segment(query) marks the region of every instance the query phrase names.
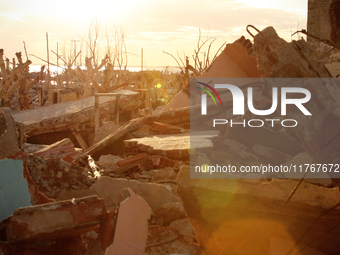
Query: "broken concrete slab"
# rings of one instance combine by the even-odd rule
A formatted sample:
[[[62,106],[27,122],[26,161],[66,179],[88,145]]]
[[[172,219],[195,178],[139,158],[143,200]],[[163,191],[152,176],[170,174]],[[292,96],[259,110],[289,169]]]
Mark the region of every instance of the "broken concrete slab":
[[[151,170],[150,173],[151,181],[156,182],[154,181],[169,180],[175,180],[177,177],[177,172],[174,171],[173,168],[165,168],[163,169],[159,169]]]
[[[190,119],[190,107],[187,108],[156,114],[137,119],[131,121],[126,125],[120,128],[116,131],[105,138],[96,144],[94,144],[89,148],[81,155],[74,160],[76,162],[83,157],[89,154],[93,154],[99,151],[109,145],[115,142],[119,139],[132,132],[142,127],[142,125],[148,124],[152,124],[154,121],[159,122],[170,124],[174,124],[186,122],[189,123]]]
[[[195,232],[193,227],[192,226],[190,220],[187,218],[183,218],[185,219],[179,219],[174,221],[170,223],[170,227],[171,227],[178,230],[180,234],[194,237],[195,236]]]
[[[162,220],[163,224],[164,225],[168,225],[172,222],[176,220],[182,219],[186,217],[186,214],[182,204],[178,202],[168,202],[163,205],[155,210],[155,215]]]
[[[294,240],[328,254],[340,252],[339,247],[335,244],[340,241],[340,226],[335,225],[340,214],[340,209],[332,210],[322,217],[322,220],[316,222],[303,239],[299,240],[304,233],[311,225],[326,209],[337,205],[340,201],[338,188],[327,188],[303,182],[288,204],[285,203],[288,197],[297,184],[295,180],[283,179],[273,179],[269,182],[249,181],[245,179],[198,179],[190,178],[190,170],[189,166],[183,166],[177,178],[178,187],[178,193],[182,201],[185,210],[195,230],[197,239],[203,249],[209,252],[217,254],[225,254],[234,252],[234,254],[266,254],[269,247],[269,237],[278,236]],[[333,228],[332,233],[328,231]]]
[[[22,126],[21,133],[30,136],[45,133],[70,129],[82,125],[92,123],[95,114],[94,110],[95,100],[94,96],[83,99],[69,102],[64,102],[34,109],[19,112],[13,115],[14,119],[17,124]],[[120,107],[121,111],[126,111],[138,108],[141,103],[138,99],[138,95],[134,95],[130,96],[121,96],[120,103]],[[115,113],[115,103],[116,97],[112,96],[110,97],[105,97],[100,100],[100,114],[104,116],[109,113]]]
[[[179,198],[173,194],[164,186],[151,183],[143,183],[133,180],[129,180],[114,178],[104,176],[99,178],[97,182],[90,187],[91,190],[95,192],[100,197],[104,199],[108,210],[113,210],[117,207],[119,200],[120,195],[125,188],[130,188],[135,191],[137,195],[141,196],[149,205],[153,210],[155,210],[163,205],[168,202],[180,202]]]
[[[144,199],[136,195],[132,190],[128,188],[129,194],[130,192],[130,197],[120,203],[119,208],[117,222],[114,237],[113,244],[106,249],[105,255],[125,254],[128,255],[143,255],[145,251],[148,233],[148,221],[151,215],[151,209]]]
[[[212,140],[216,139],[220,131],[203,131],[201,132],[192,132],[183,134],[171,135],[163,135],[125,140],[124,145],[129,148],[134,147],[141,151],[144,151],[150,154],[162,155],[170,158],[177,159],[187,158],[190,154],[190,150],[200,151],[201,150],[212,149],[213,147]]]
[[[147,136],[154,135],[158,134],[154,131],[154,128],[150,125],[142,125],[142,127],[137,130],[133,132],[131,132],[132,136],[136,138],[141,138]]]
[[[44,157],[50,157],[50,156],[58,153],[61,154],[75,151],[74,145],[70,139],[68,138],[66,138],[62,140],[47,146],[46,146],[40,150],[36,151],[33,153],[35,156]]]
[[[96,227],[103,220],[107,213],[105,206],[104,200],[100,199],[96,196],[84,198],[33,206],[26,207],[15,210],[14,214],[1,223],[0,228],[4,230],[6,234],[3,241],[7,241],[11,243],[28,242],[37,242],[75,236],[83,234]]]
[[[21,148],[21,151],[22,149],[23,153],[28,154],[33,154],[33,153],[41,150],[47,147],[49,145],[37,144],[24,143]]]
[[[98,161],[97,160],[97,165],[102,168],[106,170],[107,172],[114,171],[117,166],[117,162],[121,160],[122,160],[122,158],[118,156],[109,154],[107,155],[101,155]]]

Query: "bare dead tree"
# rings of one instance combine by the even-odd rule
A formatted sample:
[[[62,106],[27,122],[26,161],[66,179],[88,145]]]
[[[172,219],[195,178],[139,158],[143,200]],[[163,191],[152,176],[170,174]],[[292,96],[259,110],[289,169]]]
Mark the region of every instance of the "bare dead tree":
[[[40,73],[34,80],[30,80],[29,75],[29,66],[32,62],[28,60],[24,63],[22,60],[22,56],[21,52],[17,52],[16,55],[18,61],[18,65],[11,70],[5,66],[5,63],[3,58],[4,54],[4,50],[0,48],[0,65],[1,73],[2,77],[1,82],[0,96],[1,100],[1,106],[11,108],[11,100],[15,91],[18,91],[18,99],[20,106],[21,110],[31,109],[32,100],[29,96],[29,89],[42,79],[45,66],[42,66]]]
[[[216,58],[222,50],[226,43],[226,42],[221,45],[215,53],[213,57],[211,57],[212,44],[216,41],[216,38],[211,38],[208,33],[207,38],[203,39],[202,36],[201,29],[199,29],[199,33],[198,38],[196,49],[194,49],[194,53],[191,57],[193,61],[194,65],[193,66],[189,64],[189,57],[184,53],[182,58],[177,51],[177,59],[173,54],[163,51],[163,53],[170,55],[176,62],[181,71],[186,74],[190,71],[196,76],[204,72]],[[207,49],[205,51],[204,49],[206,45]]]
[[[100,48],[101,32],[101,28],[100,24],[97,20],[93,20],[90,24],[88,29],[88,33],[86,37],[80,37],[86,45],[87,49],[89,52],[90,56],[85,56],[91,58],[93,62],[93,66],[96,68],[98,65],[100,56]]]

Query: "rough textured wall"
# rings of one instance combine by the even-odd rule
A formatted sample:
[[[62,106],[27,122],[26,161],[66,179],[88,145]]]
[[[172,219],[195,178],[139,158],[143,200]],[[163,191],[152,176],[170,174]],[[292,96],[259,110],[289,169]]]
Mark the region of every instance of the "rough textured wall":
[[[321,38],[331,40],[332,29],[331,28],[330,7],[332,3],[336,1],[332,0],[309,0],[308,3],[308,12],[307,31],[311,34]],[[309,42],[311,38],[308,38]]]
[[[308,15],[307,30],[310,34],[318,37],[322,39],[326,39],[338,44],[340,47],[340,41],[336,38],[339,38],[339,31],[337,34],[337,29],[335,9],[336,4],[335,3],[340,1],[340,0],[308,0]],[[307,37],[307,41],[309,42],[317,56],[317,58],[323,62],[333,77],[337,77],[340,73],[340,50],[336,49],[328,45],[318,41],[310,37]]]

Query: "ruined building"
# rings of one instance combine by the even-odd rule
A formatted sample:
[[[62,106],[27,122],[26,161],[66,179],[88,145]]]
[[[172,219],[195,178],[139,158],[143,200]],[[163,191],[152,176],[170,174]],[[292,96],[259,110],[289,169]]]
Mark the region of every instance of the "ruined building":
[[[313,49],[317,54],[319,59],[324,63],[331,73],[333,77],[337,77],[340,73],[340,0],[308,0],[308,15],[307,30],[308,34],[307,39],[308,42],[313,45]],[[325,42],[320,42],[320,40],[324,41]],[[318,38],[321,40],[316,39]]]

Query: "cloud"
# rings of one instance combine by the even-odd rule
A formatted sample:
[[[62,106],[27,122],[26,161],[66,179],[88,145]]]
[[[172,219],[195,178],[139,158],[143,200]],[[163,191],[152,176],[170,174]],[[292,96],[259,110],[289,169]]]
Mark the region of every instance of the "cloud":
[[[17,21],[26,22],[22,19],[22,15],[19,13],[11,11],[9,11],[5,13],[0,13],[0,16],[5,17],[11,19],[15,21]]]

